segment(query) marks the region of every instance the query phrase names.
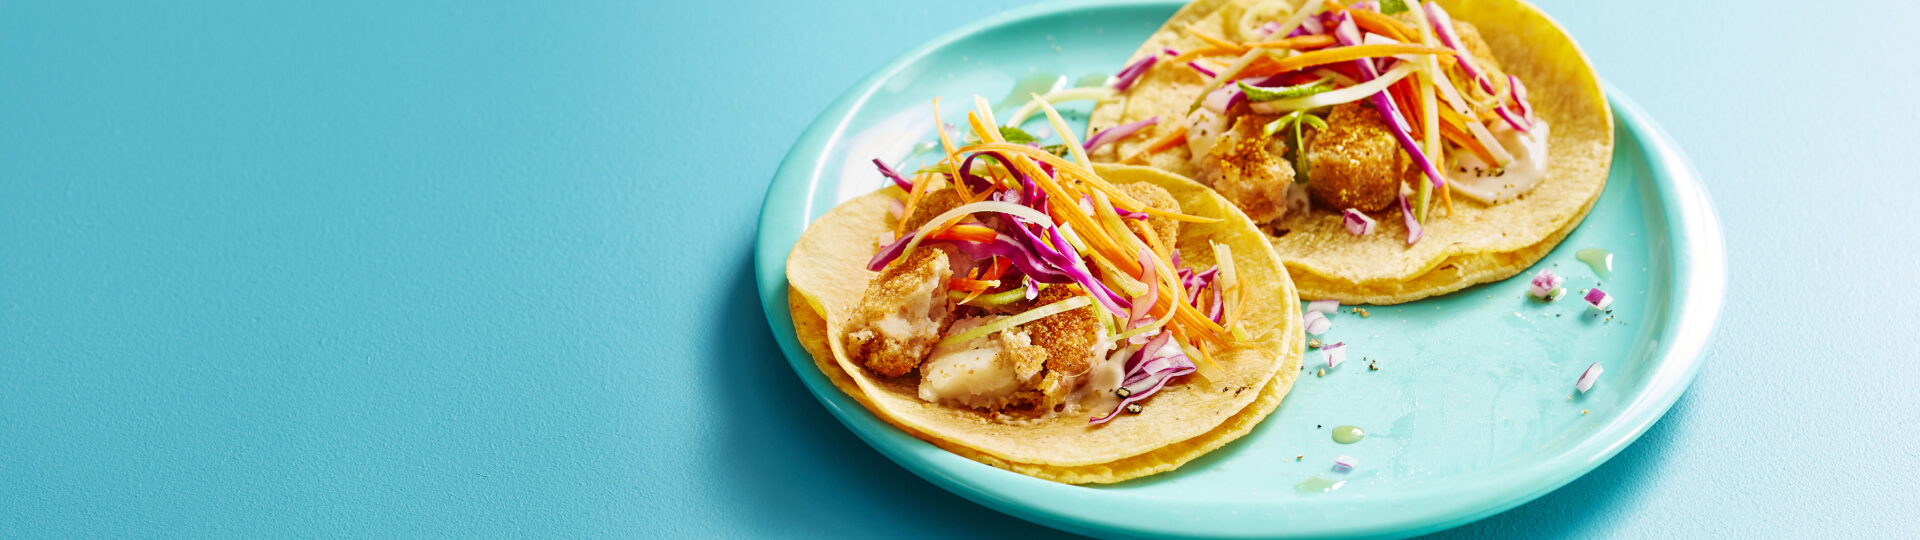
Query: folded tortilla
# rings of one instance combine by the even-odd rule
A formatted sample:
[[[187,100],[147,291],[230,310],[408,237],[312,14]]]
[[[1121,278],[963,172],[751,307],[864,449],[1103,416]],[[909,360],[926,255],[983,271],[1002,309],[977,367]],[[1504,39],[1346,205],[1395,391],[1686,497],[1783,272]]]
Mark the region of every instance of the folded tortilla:
[[[1185,264],[1199,268],[1215,263],[1208,241],[1228,245],[1247,299],[1241,321],[1252,340],[1241,347],[1212,352],[1222,371],[1217,381],[1189,374],[1151,397],[1144,412],[1095,426],[1088,423],[1088,414],[1068,414],[1018,423],[1001,422],[977,410],[923,401],[917,395],[918,377],[880,378],[859,367],[848,355],[843,338],[849,312],[875,274],[864,267],[877,248],[876,237],[892,227],[887,194],[873,193],[843,203],[808,227],[789,257],[790,306],[801,341],[834,384],[886,422],[959,455],[1011,471],[1065,483],[1110,483],[1170,470],[1244,435],[1278,405],[1298,375],[1304,339],[1297,293],[1280,262],[1254,224],[1218,194],[1190,180],[1150,168],[1099,165],[1095,171],[1114,184],[1148,181],[1169,191],[1187,214],[1224,218],[1220,223],[1183,225],[1179,245]]]
[[[1371,235],[1355,236],[1345,230],[1340,209],[1317,206],[1309,213],[1293,212],[1268,226],[1274,248],[1284,261],[1303,299],[1336,299],[1346,303],[1395,304],[1456,291],[1475,284],[1502,280],[1523,271],[1548,253],[1580,223],[1604,190],[1611,162],[1613,131],[1611,112],[1591,63],[1564,29],[1533,6],[1516,0],[1454,0],[1438,2],[1455,20],[1475,24],[1504,70],[1524,81],[1537,115],[1550,123],[1548,178],[1520,199],[1490,206],[1455,196],[1451,214],[1442,208],[1436,193],[1422,239],[1411,247],[1406,244],[1407,230],[1397,208],[1372,215],[1380,225]],[[1155,116],[1168,120],[1091,154],[1095,161],[1118,161],[1183,126],[1187,112],[1206,82],[1191,68],[1160,61],[1120,99],[1097,106],[1090,119],[1090,132]],[[1187,25],[1235,41],[1250,41],[1259,23],[1286,18],[1297,2],[1282,0],[1200,0],[1183,7],[1133,54],[1134,60],[1170,48],[1186,52],[1207,45],[1186,31]],[[1183,145],[1151,156],[1151,166],[1192,176],[1191,153]]]

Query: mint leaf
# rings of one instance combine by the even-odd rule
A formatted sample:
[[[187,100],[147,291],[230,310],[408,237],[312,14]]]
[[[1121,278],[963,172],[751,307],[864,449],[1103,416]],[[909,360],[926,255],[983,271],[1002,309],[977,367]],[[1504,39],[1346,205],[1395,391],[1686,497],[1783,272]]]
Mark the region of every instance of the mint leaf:
[[[999,131],[1001,137],[1011,144],[1025,144],[1039,141],[1039,138],[1032,135],[1017,127],[1009,126],[1000,126]]]
[[[1391,15],[1409,11],[1409,9],[1404,0],[1380,0],[1380,11],[1382,14]]]

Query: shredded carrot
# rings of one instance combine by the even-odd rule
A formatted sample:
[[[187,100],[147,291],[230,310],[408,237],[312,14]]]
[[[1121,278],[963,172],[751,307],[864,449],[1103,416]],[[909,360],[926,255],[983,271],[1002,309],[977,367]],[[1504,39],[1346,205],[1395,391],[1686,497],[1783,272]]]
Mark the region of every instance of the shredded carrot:
[[[1246,47],[1257,48],[1280,49],[1291,49],[1295,50],[1325,48],[1337,44],[1337,40],[1333,35],[1306,35],[1287,38],[1275,41],[1245,43]]]
[[[972,290],[983,290],[999,286],[999,280],[983,280],[968,278],[955,277],[949,279],[948,289],[965,291]]]
[[[1180,221],[1199,223],[1213,223],[1221,220],[1169,212],[1147,206],[1122,192],[1090,170],[1081,167],[1077,164],[1045,151],[1028,146],[1005,143],[984,143],[979,145],[967,147],[962,151],[997,151],[1010,154],[1018,154],[1035,159],[1053,166],[1056,170],[1085,183],[1113,198],[1118,205],[1129,211],[1143,212]],[[1064,199],[1077,201],[1078,197]]]
[[[1378,12],[1367,10],[1353,10],[1349,12],[1359,30],[1375,33],[1404,43],[1417,41],[1418,32],[1408,27],[1396,20]]]
[[[1459,117],[1454,115],[1451,119],[1446,118],[1447,109],[1441,107],[1443,121],[1439,123],[1440,133],[1447,140],[1463,148],[1472,153],[1484,163],[1497,163],[1488,150],[1474,137],[1464,132],[1454,123],[1446,120],[1452,120],[1457,121]]]
[[[1182,63],[1204,57],[1215,56],[1235,55],[1244,54],[1246,48],[1233,48],[1209,46],[1188,51],[1172,58],[1169,62],[1178,63]]]
[[[1169,256],[1170,252],[1168,247],[1162,246],[1158,240],[1158,235],[1153,233],[1144,222],[1137,220],[1122,220],[1132,228],[1134,234],[1142,239],[1154,253],[1156,257],[1156,265],[1163,270],[1159,274],[1164,288],[1172,288],[1174,293],[1172,297],[1176,304],[1187,295],[1184,286],[1184,280],[1178,279],[1177,274],[1178,269],[1174,267]],[[1170,313],[1177,309],[1177,305],[1169,305],[1166,313]],[[1138,276],[1144,280],[1146,276]]]
[[[957,173],[961,163],[948,135],[939,115],[939,97],[935,97],[933,101],[933,108],[934,126],[939,135],[941,143],[947,157],[948,167]],[[958,191],[964,199],[971,199],[972,195],[964,181],[956,182]]]
[[[996,151],[1010,158],[1011,165],[1030,177],[1052,199],[1058,201],[1079,201],[1078,197],[1053,177],[1040,169],[1035,159],[1055,167],[1055,171],[1084,182],[1108,195],[1123,208],[1180,220],[1208,223],[1220,220],[1166,212],[1146,206],[1120,192],[1091,171],[1055,155],[1028,146],[1005,143],[983,143],[962,149],[966,152]],[[1056,204],[1053,214],[1072,226],[1093,251],[1129,274],[1138,275],[1143,271],[1134,255],[1126,253],[1104,229],[1092,221],[1092,217],[1078,211],[1075,204]],[[1221,336],[1226,330],[1198,313],[1182,301],[1173,297],[1176,287],[1161,287],[1156,307],[1163,303],[1172,308],[1173,321],[1191,327],[1194,336],[1218,343],[1227,342]],[[1175,271],[1169,265],[1162,271],[1171,274]]]
[[[1217,37],[1208,34],[1202,31],[1192,23],[1189,23],[1184,26],[1189,33],[1217,48],[1234,50],[1234,54],[1242,54],[1248,50],[1247,46],[1236,43]]]
[[[1402,44],[1369,44],[1323,49],[1305,53],[1242,70],[1236,77],[1248,78],[1282,73],[1310,67],[1362,59],[1408,54],[1422,54],[1453,55],[1452,50],[1441,48]]]
[[[997,237],[997,231],[981,225],[974,225],[954,224],[924,237],[933,240],[949,240],[975,242],[991,242]]]
[[[906,234],[905,225],[915,208],[922,195],[928,190],[928,186],[932,183],[931,179],[923,175],[914,184],[914,188],[909,194],[901,214],[901,218],[896,225],[895,238],[901,237]]]
[[[1007,257],[999,256],[994,256],[992,265],[984,278],[990,280],[999,280],[1011,267],[1011,262]]]
[[[1403,118],[1408,124],[1410,133],[1419,133],[1418,118],[1411,107],[1408,89],[1403,85],[1408,79],[1404,79],[1388,87],[1388,93]]]
[[[1150,144],[1144,149],[1122,160],[1123,163],[1144,163],[1146,156],[1170,149],[1185,142],[1188,128],[1185,126],[1181,126],[1172,132]]]

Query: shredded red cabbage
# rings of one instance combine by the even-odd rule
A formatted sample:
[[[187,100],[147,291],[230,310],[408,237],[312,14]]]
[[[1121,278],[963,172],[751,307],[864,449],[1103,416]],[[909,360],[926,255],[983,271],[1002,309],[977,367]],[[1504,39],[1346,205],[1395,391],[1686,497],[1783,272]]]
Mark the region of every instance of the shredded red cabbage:
[[[1126,365],[1126,374],[1122,387],[1127,391],[1122,401],[1103,417],[1090,418],[1089,424],[1102,424],[1115,417],[1130,406],[1146,399],[1159,391],[1173,378],[1195,372],[1197,368],[1177,346],[1169,347],[1171,332],[1162,330],[1153,339],[1129,356]],[[1169,350],[1170,354],[1161,354]]]
[[[1491,79],[1477,65],[1473,55],[1464,45],[1455,32],[1449,14],[1436,3],[1428,0],[1424,5],[1424,10],[1436,36],[1447,46],[1457,53],[1455,57],[1463,71],[1470,77],[1474,78],[1487,93],[1495,92]]]
[[[1510,85],[1510,91],[1520,114],[1524,118],[1532,118],[1534,113],[1527,96],[1527,91],[1525,87],[1517,77],[1510,74],[1508,77]]]
[[[1404,192],[1398,193],[1398,201],[1402,210],[1404,221],[1408,229],[1408,237],[1407,244],[1412,245],[1416,243],[1423,237],[1424,233],[1423,229],[1414,215]]]
[[[1088,138],[1083,144],[1083,150],[1090,152],[1101,146],[1111,143],[1129,136],[1144,128],[1152,126],[1158,123],[1159,117],[1155,116],[1148,119],[1112,127],[1101,131]]]
[[[1147,55],[1126,66],[1116,74],[1116,80],[1112,86],[1116,91],[1125,92],[1158,61],[1158,57],[1154,55]]]
[[[1201,65],[1196,61],[1191,61],[1187,64],[1192,68],[1208,78],[1213,78],[1218,76],[1217,72],[1216,72]]]
[[[906,179],[897,172],[888,166],[881,160],[877,158],[872,161],[876,166],[881,174],[887,177],[903,190],[910,192],[913,190],[914,184]]]

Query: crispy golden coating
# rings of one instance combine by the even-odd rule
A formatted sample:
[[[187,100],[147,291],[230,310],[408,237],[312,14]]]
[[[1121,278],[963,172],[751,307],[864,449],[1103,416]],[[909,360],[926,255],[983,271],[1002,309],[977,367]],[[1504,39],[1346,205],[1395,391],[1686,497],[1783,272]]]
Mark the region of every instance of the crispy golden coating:
[[[1287,188],[1294,182],[1295,172],[1290,162],[1283,158],[1284,146],[1264,134],[1264,127],[1273,117],[1257,115],[1245,115],[1236,119],[1233,127],[1221,135],[1210,152],[1218,162],[1221,172],[1213,187],[1257,223],[1265,223],[1285,217]]]
[[[1137,182],[1117,185],[1118,190],[1152,208],[1172,213],[1179,213],[1181,209],[1179,203],[1166,189],[1150,184]],[[1158,216],[1149,216],[1145,224],[1153,231],[1160,245],[1170,250],[1177,247],[1180,222],[1174,219]]]
[[[916,230],[934,217],[961,206],[963,202],[957,191],[949,187],[923,193],[921,200],[916,203],[910,214],[906,216],[906,231]]]
[[[946,254],[937,248],[921,247],[896,261],[871,282],[857,305],[853,309],[846,344],[852,358],[883,377],[898,377],[914,370],[925,360],[952,320],[952,311],[945,285],[953,273]]]
[[[1100,325],[1095,311],[1099,306],[1090,305],[1044,318],[1024,325],[1034,344],[1047,350],[1046,369],[1068,376],[1081,374],[1093,365],[1092,347],[1097,342]],[[1021,311],[1051,304],[1085,294],[1076,287],[1065,285],[1051,285],[1042,290],[1034,300],[1022,303]]]
[[[1398,162],[1399,147],[1387,124],[1371,106],[1354,102],[1336,106],[1326,120],[1328,127],[1318,133],[1308,144],[1308,159],[1311,164],[1307,188],[1316,201],[1336,209],[1353,208],[1368,212],[1380,210],[1395,200],[1401,171]]]

